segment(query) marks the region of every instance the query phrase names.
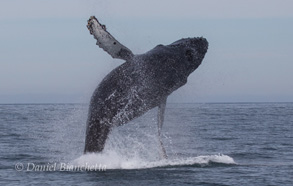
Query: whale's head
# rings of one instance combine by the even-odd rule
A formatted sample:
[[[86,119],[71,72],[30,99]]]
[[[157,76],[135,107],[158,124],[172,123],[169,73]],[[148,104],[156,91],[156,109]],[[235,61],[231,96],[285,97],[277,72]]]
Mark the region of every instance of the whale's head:
[[[191,72],[195,70],[201,63],[208,49],[208,42],[205,38],[201,37],[198,37],[194,38],[184,38],[177,41],[169,45],[167,45],[167,47],[173,49],[175,53],[177,53],[180,57],[180,61],[183,62],[190,68]]]
[[[191,73],[200,65],[208,49],[208,42],[205,38],[201,37],[197,37],[195,38],[184,38],[174,42],[168,45],[159,45],[149,52],[147,54],[154,56],[156,56],[151,59],[155,59],[158,61],[163,62],[167,62],[165,63],[168,67],[172,67],[172,69],[176,69],[176,71],[186,75],[188,76]]]

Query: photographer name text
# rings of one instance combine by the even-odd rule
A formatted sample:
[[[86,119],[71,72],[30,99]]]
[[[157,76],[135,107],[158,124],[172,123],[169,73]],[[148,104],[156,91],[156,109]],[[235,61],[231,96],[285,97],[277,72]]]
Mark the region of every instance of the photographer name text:
[[[85,165],[76,165],[65,163],[50,163],[44,164],[26,163],[19,163],[15,164],[15,170],[21,172],[19,171],[34,172],[53,172],[57,171],[64,172],[75,172],[102,171],[106,171],[106,165],[98,164],[90,164],[86,163]]]

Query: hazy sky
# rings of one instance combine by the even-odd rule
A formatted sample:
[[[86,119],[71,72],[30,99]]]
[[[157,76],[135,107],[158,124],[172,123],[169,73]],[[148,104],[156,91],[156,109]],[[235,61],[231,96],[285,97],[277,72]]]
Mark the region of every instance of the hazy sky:
[[[91,15],[95,15],[119,41],[136,53],[143,53],[151,49],[158,44],[169,44],[181,38],[202,36],[206,37],[210,44],[209,49],[202,64],[188,79],[188,83],[170,96],[169,102],[212,102],[293,101],[293,0],[287,0],[176,0],[150,0],[146,1],[130,0],[52,0],[48,1],[34,0],[0,0],[0,103],[88,102],[93,91],[104,76],[117,66],[124,62],[120,60],[114,60],[100,48],[95,45],[95,41],[86,28],[87,20]]]

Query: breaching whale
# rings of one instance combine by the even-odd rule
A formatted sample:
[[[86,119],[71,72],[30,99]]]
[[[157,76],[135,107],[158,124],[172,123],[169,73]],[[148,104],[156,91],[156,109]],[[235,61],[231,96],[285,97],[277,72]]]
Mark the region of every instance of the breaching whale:
[[[111,71],[102,81],[93,93],[90,103],[88,117],[84,153],[93,152],[101,152],[104,148],[107,137],[113,127],[122,125],[142,115],[146,112],[153,108],[158,107],[158,134],[162,150],[162,156],[167,157],[160,136],[164,118],[164,114],[167,98],[171,93],[187,83],[187,78],[201,63],[208,49],[208,43],[206,39],[202,37],[190,38],[181,39],[169,45],[158,45],[153,49],[143,54],[135,55],[127,48],[115,39],[106,29],[105,25],[100,24],[98,20],[93,16],[91,16],[87,26],[90,32],[97,41],[97,45],[104,50],[114,58],[125,60],[126,62]]]

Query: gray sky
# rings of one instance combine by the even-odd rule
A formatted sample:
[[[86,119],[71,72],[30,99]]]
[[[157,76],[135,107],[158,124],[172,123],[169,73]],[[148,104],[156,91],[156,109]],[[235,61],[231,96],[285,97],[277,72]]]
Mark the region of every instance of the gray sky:
[[[293,101],[293,61],[293,1],[289,0],[278,1],[274,0],[183,0],[179,1],[167,0],[154,1],[118,0],[52,0],[48,1],[32,0],[0,0],[0,103],[88,102],[93,91],[104,76],[117,66],[124,62],[120,60],[114,60],[100,48],[95,45],[95,41],[86,28],[87,20],[91,15],[95,15],[102,23],[107,25],[109,32],[135,53],[143,53],[151,49],[158,44],[168,44],[185,37],[204,36],[209,40],[210,46],[203,63],[188,79],[188,83],[170,96],[169,102],[218,102]]]

